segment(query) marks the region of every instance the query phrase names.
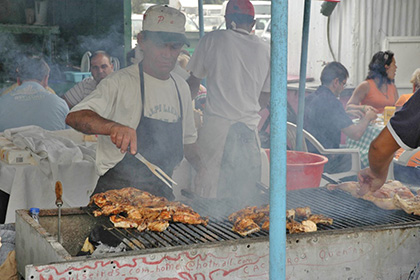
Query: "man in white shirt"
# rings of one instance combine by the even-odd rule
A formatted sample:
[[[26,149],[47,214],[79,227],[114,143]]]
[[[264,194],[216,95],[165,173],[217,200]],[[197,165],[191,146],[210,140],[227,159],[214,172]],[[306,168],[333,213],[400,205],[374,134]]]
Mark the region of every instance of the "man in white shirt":
[[[109,54],[104,51],[97,51],[90,57],[90,68],[92,76],[86,78],[77,84],[65,93],[63,97],[68,104],[69,108],[73,107],[81,101],[87,96],[94,90],[95,90],[100,81],[106,77],[113,72],[114,67],[111,62],[111,58]]]
[[[192,72],[188,80],[193,98],[197,92],[201,79],[207,78],[207,98],[204,113],[204,124],[200,130],[198,143],[202,159],[206,164],[210,176],[201,180],[207,188],[195,190],[201,195],[207,197],[234,197],[253,198],[256,190],[256,182],[260,180],[261,172],[260,146],[257,134],[257,127],[260,117],[257,113],[268,104],[270,89],[270,45],[251,33],[252,28],[255,23],[254,16],[254,8],[249,0],[230,0],[227,5],[225,18],[228,30],[213,31],[202,38],[197,46],[186,69]]]
[[[205,171],[198,156],[195,143],[197,136],[193,116],[189,87],[183,78],[175,73],[171,73],[183,45],[188,42],[185,36],[185,15],[173,8],[163,5],[157,5],[149,8],[146,12],[140,39],[140,46],[145,54],[142,62],[113,73],[99,84],[97,89],[72,109],[66,120],[69,125],[83,133],[99,135],[96,160],[100,177],[95,192],[132,186],[169,199],[174,199],[173,191],[163,183],[142,163],[133,156],[138,152],[151,162],[157,165],[171,177],[174,168],[185,156],[200,174]]]

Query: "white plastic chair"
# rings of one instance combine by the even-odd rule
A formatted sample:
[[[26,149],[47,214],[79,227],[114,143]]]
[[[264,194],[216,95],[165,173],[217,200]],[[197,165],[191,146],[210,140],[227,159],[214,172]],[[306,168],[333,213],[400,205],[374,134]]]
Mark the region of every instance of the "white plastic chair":
[[[337,149],[328,149],[324,148],[322,144],[312,135],[310,133],[303,129],[303,151],[307,152],[308,150],[306,145],[306,141],[308,141],[316,148],[319,153],[323,155],[346,154],[350,154],[352,163],[349,171],[331,174],[327,173],[330,178],[336,181],[339,181],[344,178],[351,176],[357,175],[361,169],[361,165],[360,156],[358,149],[341,148]],[[296,147],[296,130],[297,126],[291,122],[287,122],[287,130],[288,144],[290,149],[294,150]]]
[[[261,154],[261,178],[260,180],[264,185],[269,186],[270,184],[270,164],[268,156],[265,150],[263,149],[260,150]]]
[[[90,59],[92,55],[93,54],[89,51],[88,51],[83,54],[80,67],[80,71],[83,72],[90,72]],[[120,69],[120,62],[118,58],[116,57],[112,57],[111,55],[111,61],[110,61],[113,65],[113,70],[116,71]]]
[[[410,161],[420,166],[420,158],[413,158],[413,157],[416,153],[420,151],[420,146],[419,148],[412,150],[404,150],[398,158],[394,157],[389,166],[387,180],[393,180],[395,179],[394,174],[394,165],[396,164],[404,166],[407,166]]]

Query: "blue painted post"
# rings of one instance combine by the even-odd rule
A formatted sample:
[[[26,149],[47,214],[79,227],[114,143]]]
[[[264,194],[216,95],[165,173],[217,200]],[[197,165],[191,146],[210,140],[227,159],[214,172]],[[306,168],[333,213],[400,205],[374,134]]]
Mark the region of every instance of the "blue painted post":
[[[204,28],[203,11],[203,0],[199,0],[198,3],[198,7],[199,25],[199,35],[201,39],[204,35]]]
[[[288,25],[288,0],[272,0],[271,39],[271,122],[270,183],[270,233],[269,237],[270,245],[270,267],[269,271],[271,280],[280,280],[285,279],[286,239],[286,220],[285,216],[286,208],[286,169],[287,121],[287,47]]]
[[[303,129],[305,98],[306,78],[307,62],[308,44],[309,30],[310,16],[311,0],[305,0],[304,15],[302,36],[301,53],[300,73],[299,78],[299,89],[297,122],[296,143],[296,148],[298,151],[302,151],[303,135]]]
[[[200,40],[204,35],[204,21],[203,16],[204,18],[203,11],[203,0],[198,0],[198,7],[199,25],[199,32]],[[201,83],[206,87],[206,79],[203,79]]]

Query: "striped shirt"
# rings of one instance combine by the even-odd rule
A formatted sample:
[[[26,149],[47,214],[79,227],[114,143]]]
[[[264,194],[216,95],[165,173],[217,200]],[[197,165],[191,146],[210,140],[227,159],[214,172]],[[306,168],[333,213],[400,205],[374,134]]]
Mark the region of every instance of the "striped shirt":
[[[94,90],[96,89],[97,83],[92,76],[87,78],[86,78],[77,84],[65,93],[63,97],[67,102],[68,103],[70,108],[71,108],[80,102]]]

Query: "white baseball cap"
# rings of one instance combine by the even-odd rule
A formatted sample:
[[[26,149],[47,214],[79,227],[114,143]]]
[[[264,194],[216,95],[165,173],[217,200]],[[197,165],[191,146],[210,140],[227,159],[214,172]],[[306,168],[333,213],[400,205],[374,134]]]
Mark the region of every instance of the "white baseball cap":
[[[144,14],[143,25],[143,31],[148,31],[152,35],[154,39],[159,39],[165,42],[181,42],[190,45],[185,35],[185,27],[186,19],[184,14],[178,10],[174,8],[170,7],[166,5],[154,5],[147,9]]]

